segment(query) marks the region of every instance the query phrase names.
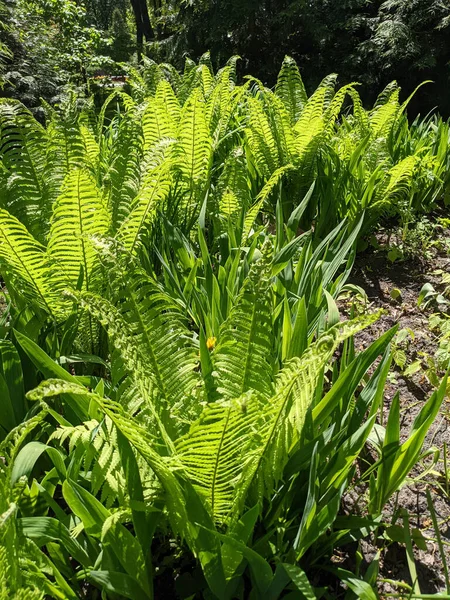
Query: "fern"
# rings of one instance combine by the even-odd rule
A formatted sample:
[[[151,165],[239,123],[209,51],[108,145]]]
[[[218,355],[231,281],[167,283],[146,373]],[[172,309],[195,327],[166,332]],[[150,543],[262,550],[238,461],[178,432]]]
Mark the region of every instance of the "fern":
[[[112,284],[114,291],[113,298],[117,307],[91,295],[82,295],[81,299],[86,308],[108,328],[111,340],[121,352],[122,359],[129,373],[132,373],[135,382],[151,380],[152,384],[144,394],[150,402],[155,403],[157,413],[162,421],[167,424],[172,416],[181,430],[184,426],[184,422],[198,412],[198,401],[202,388],[200,376],[196,369],[198,360],[196,350],[179,308],[143,270],[116,255],[117,264],[111,268]]]
[[[58,440],[62,444],[68,439],[69,443],[68,450],[72,455],[77,447],[81,448],[84,454],[83,463],[85,472],[90,471],[90,483],[92,494],[97,495],[101,490],[100,501],[109,509],[116,501],[121,505],[125,505],[124,491],[126,487],[125,476],[123,471],[117,446],[116,431],[107,417],[101,424],[94,419],[77,426],[62,426],[54,431],[47,441]]]
[[[65,180],[63,190],[56,203],[52,214],[48,252],[50,259],[60,267],[62,276],[69,281],[72,286],[76,287],[82,272],[83,290],[98,289],[99,267],[98,256],[92,244],[92,238],[105,236],[110,230],[110,220],[101,195],[94,180],[88,171],[79,169],[71,172]]]
[[[213,196],[211,211],[214,217],[219,219],[218,230],[223,231],[229,221],[236,223],[239,214],[241,210],[246,211],[250,204],[251,200],[245,157],[242,149],[239,148],[230,153],[226,160],[221,174],[217,183],[217,187]]]
[[[177,148],[178,152],[178,167],[181,172],[183,181],[186,187],[191,191],[197,186],[204,183],[208,172],[211,153],[211,144],[205,112],[205,105],[199,90],[195,90],[189,98],[184,106],[181,114],[178,132],[179,144]]]
[[[387,139],[391,132],[399,111],[400,109],[399,100],[399,93],[400,91],[398,87],[394,87],[383,99],[383,103],[378,103],[370,114],[369,119],[373,139],[380,138]]]
[[[275,171],[271,176],[258,195],[256,201],[249,209],[245,216],[243,238],[243,243],[246,243],[248,238],[250,235],[256,219],[264,204],[273,191],[280,182],[283,175],[292,169],[293,165],[286,165],[275,170]]]
[[[112,129],[112,141],[108,153],[104,152],[107,163],[107,172],[103,179],[103,183],[108,192],[108,201],[113,230],[117,231],[123,222],[129,215],[132,204],[138,194],[141,183],[141,172],[140,165],[143,155],[143,146],[141,126],[139,122],[139,114],[134,107],[126,111]]]
[[[176,449],[183,467],[194,486],[205,499],[215,520],[220,523],[226,521],[236,497],[236,489],[242,476],[243,466],[248,458],[246,454],[250,447],[260,420],[260,416],[263,405],[254,393],[249,392],[238,398],[218,401],[207,405],[198,420],[192,424],[188,434],[177,441]]]
[[[2,203],[10,212],[26,225],[32,235],[40,241],[44,241],[50,210],[47,189],[47,183],[45,179],[47,134],[43,127],[35,120],[31,114],[22,104],[2,99],[0,106],[1,136],[0,141],[0,157],[9,174],[6,192],[7,196]]]
[[[163,209],[163,204],[169,194],[171,181],[170,172],[170,163],[166,162],[161,162],[163,163],[149,170],[144,179],[140,190],[137,196],[132,203],[130,212],[128,216],[122,223],[117,233],[117,237],[128,251],[135,254],[142,240],[143,236],[151,225],[159,210]]]
[[[302,79],[296,63],[291,57],[286,56],[283,61],[281,69],[278,76],[275,92],[282,100],[289,114],[292,125],[296,123],[308,99]]]
[[[263,250],[263,256],[252,268],[227,319],[221,327],[218,345],[214,353],[213,360],[217,383],[217,390],[222,398],[237,398],[252,389],[267,397],[271,394],[273,365],[271,361],[273,344],[272,333],[272,321],[270,305],[271,269],[269,246]]]
[[[382,210],[389,207],[395,198],[405,196],[409,191],[413,179],[413,175],[420,158],[414,155],[408,156],[390,169],[386,174],[384,182],[379,186],[373,202],[372,207]]]
[[[163,138],[177,139],[177,130],[181,112],[179,103],[170,85],[167,81],[162,80],[159,84],[154,97],[149,99],[142,118],[142,126],[144,137],[144,153],[160,142]]]
[[[5,210],[0,209],[0,263],[2,267],[2,271],[11,291],[15,291],[24,297],[29,302],[42,309],[56,319],[62,310],[61,301],[57,287],[51,284],[51,278],[54,271],[54,267],[44,247],[32,237],[23,224]]]
[[[268,118],[260,102],[255,98],[250,97],[247,101],[248,105],[249,119],[249,123],[246,135],[249,148],[256,160],[256,165],[261,174],[267,178],[280,166],[280,160],[276,138]]]
[[[52,205],[59,195],[65,179],[71,170],[87,167],[94,171],[96,170],[100,150],[93,134],[87,126],[80,123],[81,118],[73,96],[66,108],[60,112],[48,105],[49,118],[47,128],[48,141],[46,149],[47,153],[47,160],[45,170],[45,178],[49,185],[49,200]]]
[[[155,448],[155,440],[144,427],[126,413],[119,404],[92,392],[87,392],[83,386],[58,380],[50,379],[41,384],[27,396],[32,400],[49,398],[66,393],[74,395],[89,396],[110,419],[114,424],[130,441],[139,453],[149,464],[157,476],[166,492],[166,501],[169,511],[169,517],[174,530],[183,534],[186,538],[191,539],[190,529],[181,487],[175,475],[178,464],[175,458],[160,455]]]

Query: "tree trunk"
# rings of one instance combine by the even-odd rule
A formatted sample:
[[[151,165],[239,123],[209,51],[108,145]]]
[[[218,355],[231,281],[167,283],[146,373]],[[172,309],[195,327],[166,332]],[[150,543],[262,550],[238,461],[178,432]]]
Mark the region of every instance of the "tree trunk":
[[[153,40],[153,32],[149,16],[147,4],[146,0],[130,0],[135,18],[136,28],[136,40],[138,60],[141,60],[143,45],[144,36],[147,42]]]
[[[153,31],[149,17],[147,2],[146,0],[138,0],[141,7],[141,11],[143,27],[143,32],[145,37],[148,42],[154,39]]]

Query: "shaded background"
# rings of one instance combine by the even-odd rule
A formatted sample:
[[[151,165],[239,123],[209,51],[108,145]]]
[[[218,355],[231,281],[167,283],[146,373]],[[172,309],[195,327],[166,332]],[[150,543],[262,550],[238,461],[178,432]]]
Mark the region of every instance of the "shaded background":
[[[307,89],[310,93],[324,76],[338,72],[340,85],[353,81],[361,82],[360,92],[367,106],[371,105],[382,88],[394,78],[402,86],[404,99],[423,81],[429,79],[435,81],[420,90],[409,107],[409,115],[424,114],[436,107],[445,117],[450,116],[450,0],[183,0],[7,0],[0,3],[1,18],[0,39],[5,51],[0,66],[4,82],[2,94],[18,98],[31,107],[37,106],[41,97],[51,102],[58,102],[69,85],[87,93],[89,77],[127,73],[127,63],[136,65],[144,54],[154,60],[171,62],[182,69],[186,55],[195,60],[209,50],[215,68],[223,65],[231,55],[238,54],[242,59],[239,63],[239,75],[252,74],[270,86],[274,85],[283,58],[287,53],[298,62]]]

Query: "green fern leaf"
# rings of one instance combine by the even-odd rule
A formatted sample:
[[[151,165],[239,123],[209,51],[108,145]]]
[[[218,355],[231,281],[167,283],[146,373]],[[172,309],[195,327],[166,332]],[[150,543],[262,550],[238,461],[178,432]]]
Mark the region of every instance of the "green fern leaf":
[[[176,139],[178,123],[180,118],[181,111],[180,106],[171,86],[168,82],[163,80],[159,84],[154,98],[150,98],[142,118],[142,126],[144,137],[144,151],[147,151],[160,142],[163,138]]]
[[[260,419],[262,404],[254,393],[249,392],[237,399],[223,400],[207,405],[198,420],[192,424],[188,433],[177,441],[176,450],[188,476],[199,493],[205,498],[216,521],[224,523],[230,512],[235,496],[235,489],[242,475],[243,465],[246,459],[245,455]]]
[[[2,267],[2,273],[11,291],[16,291],[30,302],[38,306],[55,317],[62,311],[62,300],[59,296],[57,286],[51,283],[52,274],[54,270],[54,266],[46,253],[45,247],[35,240],[22,224],[5,210],[0,209],[0,263]]]
[[[143,155],[143,143],[141,126],[139,122],[139,115],[134,107],[125,112],[115,129],[115,134],[110,148],[104,154],[104,158],[108,163],[108,169],[103,181],[105,188],[109,190],[109,205],[112,218],[113,231],[117,231],[123,222],[129,215],[132,204],[138,194],[141,182],[141,170],[140,165]]]
[[[272,129],[270,122],[261,102],[253,97],[249,97],[247,101],[249,117],[249,124],[246,133],[248,144],[251,151],[256,160],[256,166],[263,176],[269,178],[276,169],[281,166],[276,139],[276,134]]]
[[[269,247],[264,247],[261,259],[253,265],[228,318],[220,329],[218,345],[213,358],[218,393],[224,398],[237,398],[252,388],[267,397],[272,392],[272,377],[273,367],[271,360],[273,343],[272,334],[272,320],[270,308],[271,268]]]
[[[203,387],[200,375],[197,371],[198,355],[179,308],[142,269],[136,267],[124,258],[117,257],[117,264],[111,267],[111,286],[114,291],[113,296],[117,309],[108,302],[92,295],[82,294],[81,299],[84,306],[108,329],[111,341],[119,349],[127,371],[132,374],[135,382],[150,380],[152,382],[146,394],[154,404],[156,412],[165,425],[181,429],[186,428],[186,423],[197,416],[199,408],[198,398],[201,396]]]
[[[68,175],[64,183],[63,190],[55,204],[51,221],[50,236],[48,247],[48,254],[52,261],[56,262],[61,268],[61,275],[75,288],[80,276],[80,267],[83,271],[83,290],[96,289],[100,263],[98,259],[98,255],[92,244],[92,238],[106,236],[110,228],[110,221],[101,195],[91,174],[85,170],[75,170]]]
[[[286,56],[283,61],[281,69],[278,76],[275,92],[282,100],[289,114],[291,124],[296,123],[304,106],[308,100],[303,82],[295,60],[288,56]]]
[[[202,98],[199,90],[195,90],[186,103],[182,111],[178,132],[179,144],[177,148],[178,160],[178,165],[181,172],[183,180],[186,186],[191,189],[197,185],[203,183],[208,171],[211,152],[211,141],[205,114],[205,104]]]
[[[170,165],[167,161],[150,170],[146,175],[138,195],[133,202],[130,213],[118,230],[117,237],[128,251],[132,253],[136,253],[142,237],[152,223],[157,213],[163,206],[163,204],[169,194],[171,182],[170,171]]]
[[[46,155],[47,135],[44,129],[21,103],[10,100],[0,99],[0,157],[9,175],[7,186],[7,194],[2,203],[8,211],[19,219],[36,239],[43,242],[47,231],[50,208],[46,177]]]

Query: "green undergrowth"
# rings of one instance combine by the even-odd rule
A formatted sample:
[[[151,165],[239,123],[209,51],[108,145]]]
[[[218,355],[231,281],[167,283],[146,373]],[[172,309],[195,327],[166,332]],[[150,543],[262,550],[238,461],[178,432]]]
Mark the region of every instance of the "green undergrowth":
[[[274,91],[250,76],[240,85],[235,76],[236,57],[214,75],[207,54],[198,65],[188,60],[184,72],[148,62],[130,78],[128,92],[114,91],[98,113],[88,101],[82,108],[76,98],[57,109],[45,104],[46,125],[39,124],[19,102],[0,100],[0,271],[5,285],[0,318],[0,594],[2,598],[252,598],[332,598],[331,588],[343,599],[378,597],[378,558],[364,570],[356,553],[349,570],[337,567],[332,557],[367,539],[375,545],[387,534],[406,546],[412,580],[408,594],[420,598],[412,548],[419,539],[404,514],[398,531],[384,521],[383,509],[422,464],[424,441],[447,393],[445,376],[423,405],[406,436],[400,429],[400,402],[397,394],[383,423],[384,386],[393,360],[398,364],[401,341],[396,326],[358,352],[353,338],[381,317],[351,300],[363,291],[348,282],[358,246],[388,218],[407,230],[411,221],[446,203],[450,157],[448,124],[435,115],[409,123],[397,84],[386,87],[371,110],[364,110],[355,83],[337,89],[333,74],[308,96],[294,60],[285,58]],[[353,489],[362,490],[364,513],[358,516],[341,511],[342,498]],[[337,309],[341,298],[350,306],[346,319]]]

